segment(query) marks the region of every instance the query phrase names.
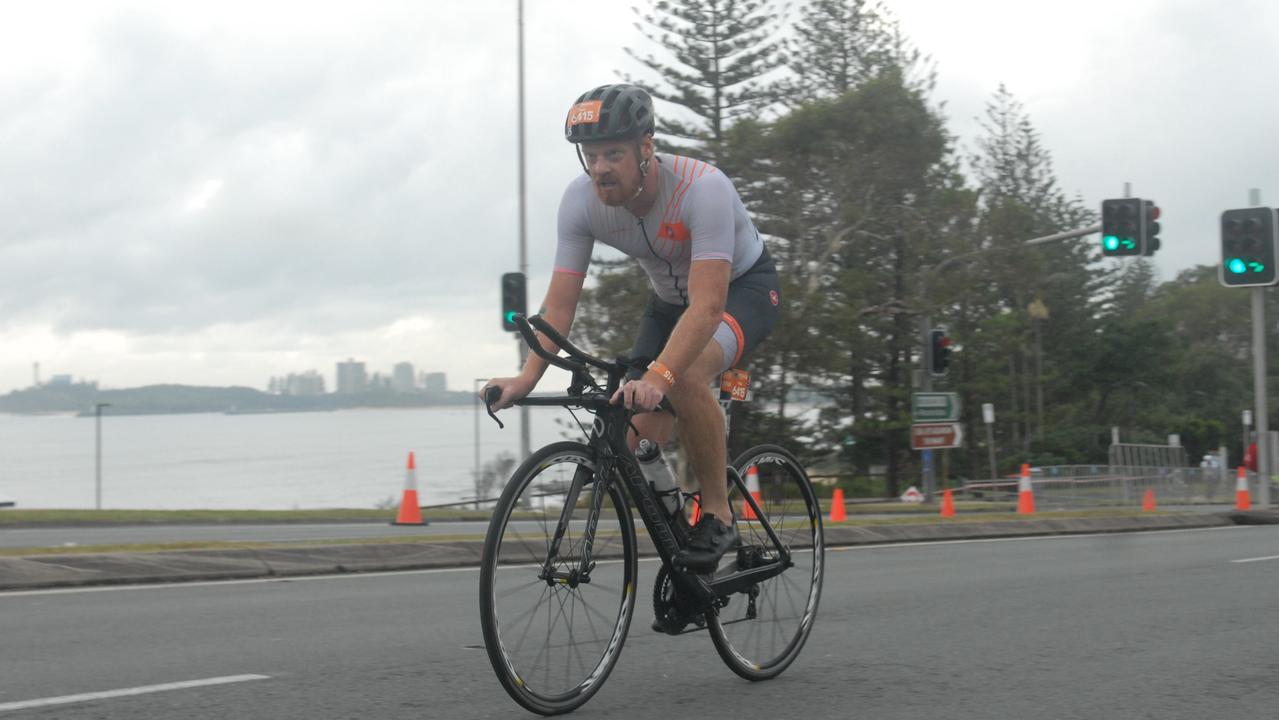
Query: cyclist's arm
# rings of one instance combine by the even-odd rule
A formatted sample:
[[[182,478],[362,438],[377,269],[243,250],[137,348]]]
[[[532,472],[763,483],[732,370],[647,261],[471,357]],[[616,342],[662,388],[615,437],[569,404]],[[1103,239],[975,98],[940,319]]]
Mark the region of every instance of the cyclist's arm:
[[[585,275],[573,272],[557,271],[552,273],[551,281],[540,312],[541,316],[564,337],[568,337],[585,280]],[[521,373],[521,380],[531,387],[537,383],[548,368],[548,363],[534,353],[530,353]],[[558,353],[559,349],[552,341],[539,335],[539,339],[544,349],[553,354]]]
[[[684,219],[691,236],[689,242],[692,255],[688,279],[689,306],[678,321],[659,359],[677,379],[691,366],[710,343],[715,331],[722,319],[732,274],[732,262],[735,239],[734,207],[736,195],[731,183],[716,169],[703,175],[699,173],[684,198],[686,212]]]
[[[716,329],[722,320],[732,269],[731,262],[724,260],[701,260],[691,263],[688,280],[689,305],[680,318],[658,360],[668,368],[678,378],[691,366],[710,343]],[[658,387],[666,387],[665,381],[650,370],[644,378],[649,381],[655,381]]]

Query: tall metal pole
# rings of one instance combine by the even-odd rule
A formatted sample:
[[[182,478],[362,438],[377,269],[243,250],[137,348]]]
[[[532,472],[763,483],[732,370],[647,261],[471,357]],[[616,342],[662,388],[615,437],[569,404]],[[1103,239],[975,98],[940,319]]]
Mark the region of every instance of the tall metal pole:
[[[474,409],[474,452],[473,481],[476,493],[476,510],[479,510],[480,490],[480,426],[481,420],[480,411],[481,399],[479,395],[479,390],[485,380],[478,378],[474,378],[474,394],[475,398]]]
[[[102,443],[101,428],[101,415],[103,407],[109,407],[110,403],[95,403],[95,510],[102,510],[102,504],[101,457],[101,447]]]
[[[518,0],[517,20],[518,28],[518,146],[519,233],[519,271],[528,279],[526,225],[525,97],[524,76],[524,0]],[[521,460],[528,457],[530,453],[530,431],[529,408],[522,405],[520,409],[521,429]],[[519,361],[517,369],[522,370],[527,359],[528,349],[521,336],[517,335]]]
[[[925,303],[921,316],[920,386],[923,392],[931,392],[932,388],[930,335],[931,329],[931,314],[927,290],[927,284],[930,268],[920,274],[920,294]],[[933,450],[925,449],[921,451],[921,480],[924,487],[925,502],[932,503],[934,498],[935,482]]]
[[[1265,315],[1265,287],[1251,287],[1252,331],[1253,355],[1255,423],[1257,433],[1259,496],[1259,507],[1268,508],[1270,504],[1271,463],[1270,442],[1268,427],[1268,407],[1266,378]],[[1249,194],[1249,205],[1255,207],[1261,204],[1259,189],[1250,189]]]

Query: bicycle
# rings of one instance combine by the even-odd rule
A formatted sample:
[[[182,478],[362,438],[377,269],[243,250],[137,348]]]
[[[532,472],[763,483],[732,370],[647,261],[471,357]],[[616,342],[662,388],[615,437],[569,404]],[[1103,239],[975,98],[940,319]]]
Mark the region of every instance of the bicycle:
[[[626,439],[633,412],[609,402],[634,362],[607,362],[579,350],[539,316],[514,318],[529,347],[550,363],[571,372],[572,382],[564,396],[524,398],[519,405],[581,408],[595,416],[586,442],[560,441],[537,450],[514,471],[494,509],[484,545],[479,592],[482,628],[488,656],[503,688],[519,705],[543,716],[568,712],[582,706],[599,690],[619,658],[637,600],[638,549],[632,502],[661,560],[653,588],[654,629],[669,634],[707,630],[721,659],[739,676],[756,682],[778,676],[796,659],[812,628],[820,596],[824,566],[824,543],[820,507],[804,468],[790,452],[776,445],[759,445],[744,452],[726,469],[730,503],[741,510],[737,520],[741,543],[713,574],[701,575],[673,566],[672,559],[689,539],[690,525],[683,511],[671,513],[646,481]],[[546,352],[533,332],[534,326],[568,355]],[[759,490],[751,493],[743,479],[753,469],[759,478]],[[484,401],[495,421],[491,405],[500,396],[490,391]],[[606,383],[599,385],[591,369],[604,372]]]

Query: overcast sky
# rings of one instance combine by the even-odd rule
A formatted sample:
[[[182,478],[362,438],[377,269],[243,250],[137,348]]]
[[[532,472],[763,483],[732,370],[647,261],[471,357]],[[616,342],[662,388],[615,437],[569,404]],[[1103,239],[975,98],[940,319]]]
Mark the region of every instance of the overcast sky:
[[[7,2],[0,28],[0,393],[30,385],[35,361],[44,376],[70,374],[116,388],[164,382],[265,388],[268,376],[318,369],[332,388],[334,363],[351,356],[384,373],[402,359],[425,371],[447,371],[452,389],[468,389],[473,378],[514,372],[515,344],[499,329],[498,276],[517,267],[516,1],[291,3],[257,2]],[[1001,82],[1020,100],[1053,156],[1062,188],[1090,204],[1121,194],[1124,182],[1163,207],[1163,245],[1155,263],[1164,280],[1193,265],[1217,263],[1216,221],[1220,210],[1247,205],[1247,188],[1260,188],[1267,204],[1279,205],[1279,147],[1272,132],[1279,114],[1279,4],[1256,0],[1083,0],[1068,4],[999,0],[889,0],[908,37],[935,60],[951,129],[969,151],[985,104]],[[580,91],[627,73],[645,75],[621,48],[647,44],[631,24],[631,4],[526,0],[526,41],[530,296],[535,305],[547,286],[554,247],[554,215],[563,186],[581,170],[560,133],[565,110]]]

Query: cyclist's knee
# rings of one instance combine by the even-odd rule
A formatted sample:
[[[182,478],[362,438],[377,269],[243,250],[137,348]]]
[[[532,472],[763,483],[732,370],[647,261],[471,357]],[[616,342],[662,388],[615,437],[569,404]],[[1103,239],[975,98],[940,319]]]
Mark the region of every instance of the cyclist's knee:
[[[640,438],[647,439],[660,445],[664,445],[669,438],[673,424],[668,413],[661,412],[638,414],[632,420],[635,429],[628,431],[627,438],[630,447],[633,451],[638,444]]]
[[[710,387],[716,380],[723,370],[723,351],[717,342],[711,341],[694,362],[677,380],[672,390],[672,394],[679,396],[687,396],[693,393],[703,393],[710,394]]]

